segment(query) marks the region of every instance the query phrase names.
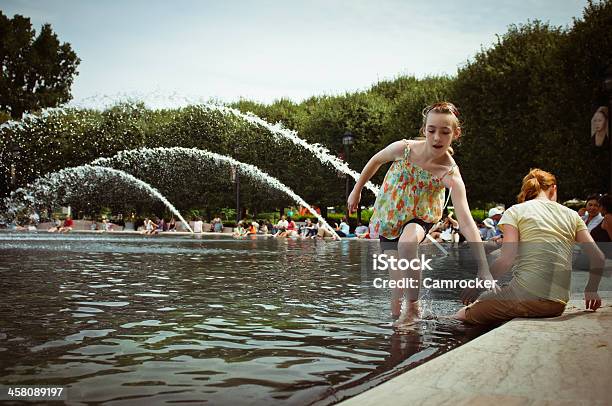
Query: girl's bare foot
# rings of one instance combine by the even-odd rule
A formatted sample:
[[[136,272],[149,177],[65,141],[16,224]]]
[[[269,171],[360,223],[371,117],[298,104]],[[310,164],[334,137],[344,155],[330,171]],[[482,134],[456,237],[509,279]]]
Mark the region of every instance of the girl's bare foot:
[[[410,320],[414,320],[419,318],[420,314],[419,307],[419,302],[417,301],[408,301],[408,305],[407,316]]]
[[[395,320],[399,319],[401,315],[401,311],[402,299],[392,299],[391,302],[391,316],[393,320]]]

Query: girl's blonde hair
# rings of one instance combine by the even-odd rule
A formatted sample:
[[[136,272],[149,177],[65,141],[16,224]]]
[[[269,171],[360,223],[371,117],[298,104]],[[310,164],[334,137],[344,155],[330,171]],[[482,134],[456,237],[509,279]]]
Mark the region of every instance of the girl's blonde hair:
[[[546,191],[552,186],[556,185],[556,177],[550,173],[540,169],[534,168],[523,178],[521,190],[517,198],[518,203],[534,199],[542,191]]]
[[[422,111],[422,125],[419,131],[421,137],[425,137],[425,130],[428,114],[432,112],[436,113],[453,115],[454,119],[454,126],[453,131],[461,127],[461,123],[459,117],[459,111],[456,106],[452,103],[445,101],[437,102],[424,108]],[[448,150],[451,156],[454,152],[451,146]]]

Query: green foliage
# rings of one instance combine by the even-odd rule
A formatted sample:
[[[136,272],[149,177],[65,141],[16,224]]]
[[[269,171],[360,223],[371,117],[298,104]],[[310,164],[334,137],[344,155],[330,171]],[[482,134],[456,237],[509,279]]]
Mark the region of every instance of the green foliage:
[[[471,209],[471,214],[473,219],[477,222],[481,222],[486,218],[488,213],[486,210],[482,209]]]
[[[298,104],[282,99],[266,105],[243,99],[231,105],[243,112],[251,112],[272,123],[279,123],[309,142],[320,144],[336,155],[345,155],[342,137],[349,130],[355,137],[355,143],[348,149],[348,163],[359,172],[372,155],[395,140],[418,137],[422,121],[421,109],[435,101],[450,100],[460,107],[463,133],[455,155],[465,181],[471,206],[484,207],[492,201],[513,205],[523,177],[531,167],[540,167],[558,176],[560,201],[605,189],[609,179],[609,151],[591,148],[588,141],[590,118],[595,108],[608,100],[601,85],[612,56],[612,1],[589,2],[582,17],[567,30],[537,21],[509,28],[492,47],[480,51],[461,68],[455,77],[400,77],[378,83],[368,90],[335,96],[312,97]],[[196,106],[178,109],[148,110],[141,104],[120,104],[104,111],[69,109],[42,117],[27,117],[21,126],[9,125],[0,130],[0,196],[45,174],[67,167],[85,164],[100,156],[109,157],[125,149],[181,146],[208,150],[254,165],[282,182],[311,204],[320,207],[343,206],[345,202],[345,178],[290,142],[271,135],[269,131],[234,117]],[[235,185],[230,178],[230,168],[225,165],[216,166],[187,155],[160,153],[152,160],[126,161],[116,166],[151,184],[182,210],[197,208],[199,215],[207,218],[216,213],[223,213],[224,222],[235,220],[235,209],[222,209],[235,206]],[[119,212],[164,213],[164,207],[128,186],[107,179],[84,186],[79,198],[87,202],[81,209],[94,212],[105,205]],[[257,217],[278,221],[278,210],[295,204],[292,199],[239,171],[241,204]],[[364,189],[361,204],[372,205],[375,197]],[[9,162],[16,166],[16,184],[11,184]],[[386,167],[382,167],[372,181],[378,184],[382,182]],[[372,213],[364,210],[362,220],[367,223]],[[20,25],[29,26],[28,19],[16,19]],[[472,214],[480,221],[482,213],[475,209]],[[331,219],[339,220],[342,215],[332,215]]]
[[[10,114],[14,118],[20,118],[24,112],[33,112],[48,107],[55,107],[71,99],[70,89],[80,60],[72,49],[69,43],[60,44],[59,40],[49,24],[43,25],[38,35],[33,30],[29,19],[17,14],[11,20],[0,11],[0,59],[2,66],[2,74],[0,78],[0,110]]]
[[[256,221],[269,221],[274,224],[276,224],[280,218],[279,213],[277,212],[270,212],[266,213],[258,213]]]
[[[465,135],[457,155],[471,200],[479,205],[492,200],[502,201],[508,206],[514,203],[520,188],[522,178],[531,168],[538,167],[553,173],[558,177],[560,200],[583,196],[595,191],[605,191],[609,182],[610,152],[592,147],[589,142],[590,119],[597,106],[608,103],[602,88],[605,71],[612,59],[612,2],[605,1],[598,3],[589,2],[582,20],[575,20],[572,28],[562,29],[536,20],[520,26],[511,26],[493,47],[480,52],[460,70],[453,84],[453,98],[462,109]]]
[[[223,214],[221,218],[224,223],[226,222],[235,221],[236,217],[236,210],[231,208],[223,208],[219,211]]]
[[[553,89],[558,85],[555,77],[550,76],[557,48],[563,36],[561,30],[536,21],[522,26],[511,26],[494,47],[480,52],[460,70],[454,85],[455,99],[462,108],[464,134],[458,156],[470,197],[479,202],[493,198],[512,204],[522,178],[531,167],[544,167],[543,156],[551,152],[544,148],[546,138],[552,136],[551,117],[542,114],[542,105],[551,102],[556,102]]]

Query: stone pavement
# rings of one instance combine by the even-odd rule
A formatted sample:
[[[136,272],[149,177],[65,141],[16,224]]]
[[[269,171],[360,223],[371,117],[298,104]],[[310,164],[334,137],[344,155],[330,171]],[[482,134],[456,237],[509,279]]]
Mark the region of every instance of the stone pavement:
[[[561,317],[546,319],[515,319],[461,346],[372,389],[341,403],[343,406],[422,405],[441,404],[464,405],[584,404],[593,405],[612,405],[612,302],[609,291],[600,294],[604,300],[603,307],[594,312],[584,310],[584,301],[572,300]]]

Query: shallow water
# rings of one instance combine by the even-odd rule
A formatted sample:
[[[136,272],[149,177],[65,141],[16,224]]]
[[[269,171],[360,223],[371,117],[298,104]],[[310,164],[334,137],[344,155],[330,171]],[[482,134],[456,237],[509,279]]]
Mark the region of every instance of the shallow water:
[[[181,401],[207,401],[213,404],[329,404],[356,394],[470,340],[483,332],[439,317],[452,314],[460,305],[455,293],[425,293],[423,315],[428,318],[401,332],[392,330],[389,314],[389,291],[372,288],[372,276],[366,265],[379,244],[366,241],[333,242],[271,239],[235,240],[222,237],[211,238],[77,234],[65,235],[14,233],[4,232],[0,234],[0,315],[0,381],[4,384],[49,384],[67,386],[69,403],[106,402],[113,404],[145,404]],[[433,261],[447,279],[458,273],[458,249]],[[432,256],[437,254],[435,247],[426,248]]]

